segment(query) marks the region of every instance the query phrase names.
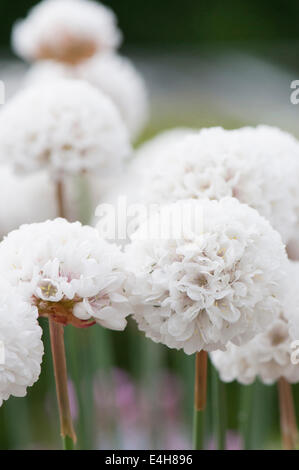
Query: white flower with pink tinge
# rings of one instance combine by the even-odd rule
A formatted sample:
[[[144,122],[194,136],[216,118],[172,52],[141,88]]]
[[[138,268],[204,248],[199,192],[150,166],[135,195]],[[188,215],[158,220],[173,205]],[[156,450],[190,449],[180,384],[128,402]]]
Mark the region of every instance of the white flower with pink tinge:
[[[131,312],[126,291],[127,276],[123,264],[123,255],[118,247],[103,240],[99,235],[96,229],[76,223],[70,223],[63,219],[57,219],[38,224],[24,225],[18,230],[11,232],[0,245],[0,270],[9,282],[30,299],[32,304],[37,307],[40,316],[52,316],[56,321],[65,325],[70,324],[79,327],[87,327],[97,323],[105,327],[117,330],[123,330],[126,325],[126,318]]]
[[[90,0],[44,0],[33,8],[26,19],[17,22],[13,29],[12,36],[12,44],[16,53],[24,59],[30,61],[49,59],[73,64],[85,60],[98,52],[112,50],[119,46],[122,36],[116,24],[116,18],[113,12],[108,7]]]

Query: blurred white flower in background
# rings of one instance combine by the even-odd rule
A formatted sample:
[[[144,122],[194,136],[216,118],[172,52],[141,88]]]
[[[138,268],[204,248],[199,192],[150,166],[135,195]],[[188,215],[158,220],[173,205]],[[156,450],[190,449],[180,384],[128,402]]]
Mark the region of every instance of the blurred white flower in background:
[[[139,201],[144,202],[143,187],[143,181],[146,177],[148,171],[156,164],[165,157],[165,153],[171,154],[173,149],[188,135],[199,132],[193,129],[181,127],[164,131],[151,139],[145,142],[136,149],[127,167],[126,173],[118,177],[118,183],[107,189],[104,198],[106,202],[116,203],[118,197],[125,196],[130,204]]]
[[[57,214],[54,186],[45,172],[39,172],[28,175],[19,175],[15,174],[12,168],[7,165],[0,165],[0,184],[1,188],[0,209],[0,239],[12,230],[17,228],[25,222],[29,223],[45,221],[50,218],[55,218]]]
[[[117,330],[123,330],[126,325],[126,317],[131,311],[125,289],[127,277],[123,264],[123,255],[116,245],[110,244],[101,238],[96,230],[87,226],[82,226],[79,222],[71,224],[62,218],[38,224],[24,225],[18,230],[12,232],[0,243],[0,271],[10,283],[31,299],[33,305],[37,306],[40,316],[52,316],[57,321],[65,325],[70,324],[80,327],[89,326],[89,320],[94,321],[105,327]]]
[[[109,96],[118,109],[122,118],[128,129],[132,139],[135,139],[142,131],[147,121],[149,113],[149,108],[147,92],[145,84],[142,78],[130,60],[117,54],[108,53],[96,55],[90,59],[76,66],[49,61],[40,61],[33,65],[29,71],[25,79],[25,86],[32,86],[55,80],[58,78],[75,78],[85,80]]]
[[[44,350],[41,338],[42,332],[37,320],[38,316],[38,312],[36,307],[32,305],[19,294],[17,290],[9,285],[3,278],[0,284],[0,341],[3,345],[4,349],[4,361],[0,363],[0,405],[12,395],[18,397],[22,397],[26,395],[27,387],[32,386],[37,380],[40,374],[42,358]]]
[[[78,174],[86,172],[96,172],[102,175],[117,173],[122,165],[124,160],[131,152],[128,133],[116,108],[109,98],[84,81],[60,79],[55,82],[34,87],[22,91],[7,103],[0,112],[0,159],[5,163],[10,163],[17,171],[30,172],[46,168],[53,176],[59,176],[67,174]]]
[[[163,153],[158,145],[156,156],[146,159],[147,165],[132,163],[138,170],[135,174],[135,180],[139,182],[136,188],[136,200],[152,203],[172,202],[186,198],[206,198],[219,200],[227,196],[232,196],[258,210],[260,214],[267,218],[276,230],[280,232],[285,243],[297,236],[299,213],[298,209],[299,193],[298,179],[299,175],[299,143],[293,136],[276,128],[265,126],[254,128],[247,127],[236,130],[225,130],[221,128],[207,128],[188,136],[183,135],[174,145],[165,146]]]
[[[131,163],[131,170],[136,171],[141,170],[145,171],[147,168],[165,158],[165,154],[167,151],[171,155],[172,150],[176,148],[177,144],[181,142],[186,136],[192,135],[198,133],[195,129],[189,128],[179,127],[163,131],[138,147],[135,153],[135,156]]]
[[[121,34],[116,25],[116,18],[112,10],[99,3],[88,0],[44,0],[33,8],[26,19],[17,22],[13,29],[12,36],[12,43],[14,51],[25,60],[32,61],[44,59],[51,59],[72,64],[77,63],[90,57],[96,53],[114,49],[118,47],[121,41]]]
[[[58,216],[55,186],[50,176],[46,171],[40,171],[30,174],[16,174],[10,166],[6,165],[0,165],[0,184],[1,188],[0,211],[0,240],[11,231],[26,223],[44,222],[49,219],[53,219]],[[64,179],[65,199],[66,212],[68,220],[73,221],[79,220],[83,216],[87,220],[93,213],[98,203],[108,186],[110,187],[113,183],[112,179],[106,178],[104,180],[95,175],[86,175],[82,180],[71,176]],[[89,196],[85,195],[86,202],[82,201],[82,194],[84,189],[84,185],[88,188]],[[83,185],[83,189],[79,188]]]
[[[146,336],[171,348],[182,349],[189,355],[202,349],[209,351],[225,347],[228,341],[240,344],[264,329],[280,312],[280,298],[284,295],[283,282],[287,257],[280,236],[258,212],[232,198],[225,198],[220,201],[201,200],[195,201],[180,201],[173,205],[167,206],[169,213],[173,213],[173,206],[179,208],[184,213],[192,208],[194,214],[198,211],[203,211],[203,224],[202,231],[190,232],[180,239],[163,239],[139,236],[150,232],[160,221],[159,213],[153,215],[132,235],[132,242],[126,250],[128,268],[135,276],[131,289],[132,301],[135,305],[135,318],[140,329],[145,332]]]

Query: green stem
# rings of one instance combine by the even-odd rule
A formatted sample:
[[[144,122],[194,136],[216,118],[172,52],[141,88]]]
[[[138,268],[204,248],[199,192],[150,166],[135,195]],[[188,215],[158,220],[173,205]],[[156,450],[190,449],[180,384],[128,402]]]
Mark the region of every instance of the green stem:
[[[241,408],[239,417],[240,421],[240,430],[243,437],[244,445],[245,450],[253,450],[252,427],[252,419],[254,398],[254,394],[255,384],[253,385],[242,386],[240,390],[241,402]]]
[[[88,179],[88,175],[85,173],[81,173],[74,181],[77,192],[77,219],[83,224],[90,224],[93,214],[93,204],[91,194],[91,189],[90,187],[91,183]]]
[[[212,366],[212,411],[213,425],[215,444],[217,450],[225,450],[226,446],[226,422],[227,418],[226,413],[226,402],[225,385],[220,379],[217,370]]]
[[[76,435],[73,427],[70,406],[68,391],[67,373],[64,338],[64,329],[63,325],[56,323],[50,316],[49,323],[52,355],[56,388],[57,398],[59,410],[61,435],[64,444],[70,440],[76,443]]]
[[[193,435],[193,446],[195,450],[200,450],[204,448],[205,428],[205,414],[204,412],[206,408],[207,379],[207,351],[201,351],[196,354],[195,366],[194,395],[194,412]]]
[[[205,412],[196,410],[194,406],[193,427],[193,449],[196,450],[201,450],[204,448],[205,424]]]
[[[64,450],[74,450],[74,443],[72,439],[68,436],[64,436],[66,437],[62,437],[63,447]]]

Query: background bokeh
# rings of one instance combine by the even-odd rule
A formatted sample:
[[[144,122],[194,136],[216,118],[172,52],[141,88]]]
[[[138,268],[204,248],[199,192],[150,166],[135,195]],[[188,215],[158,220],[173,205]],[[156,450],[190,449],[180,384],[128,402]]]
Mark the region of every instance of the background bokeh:
[[[299,36],[298,27],[299,4],[295,0],[274,0],[270,3],[266,0],[233,0],[228,3],[221,0],[186,0],[182,2],[178,0],[152,0],[144,3],[137,0],[108,0],[101,2],[115,9],[125,35],[127,44],[141,47],[154,45],[158,48],[164,45],[190,46],[219,41],[267,41],[298,40]],[[38,3],[38,1],[30,0],[20,0],[13,2],[9,0],[1,0],[0,11],[1,24],[0,41],[2,46],[8,46],[11,27],[16,18],[24,16],[29,8]]]
[[[161,130],[175,126],[190,126],[197,127],[219,125],[230,128],[261,123],[276,125],[298,135],[299,106],[290,104],[290,82],[299,78],[299,4],[296,0],[283,1],[249,0],[226,2],[219,0],[151,0],[144,2],[137,0],[114,0],[106,3],[116,11],[125,39],[121,52],[131,57],[146,79],[151,101],[151,120],[141,140],[145,140]],[[193,398],[193,374],[194,358],[153,343],[137,332],[132,321],[125,333],[115,333],[96,327],[81,332],[68,326],[66,334],[72,408],[79,439],[79,448],[172,449],[190,448]],[[47,328],[45,321],[44,334],[46,349],[41,378],[24,399],[11,399],[0,408],[0,449],[37,448],[59,448],[58,419]],[[224,386],[227,404],[228,440],[230,448],[240,448],[245,439],[250,448],[275,448],[280,446],[279,437],[277,395],[275,386],[264,386],[258,382],[250,387],[241,387],[235,383]],[[0,79],[5,82],[8,99],[19,86],[27,66],[14,58],[9,47],[11,26],[16,19],[25,15],[29,7],[39,2],[25,0],[0,0]],[[210,403],[206,415],[208,430],[212,429],[213,413]],[[299,388],[294,386],[296,403],[299,411]],[[209,379],[209,396],[213,393],[211,373]],[[209,430],[208,446],[213,446],[212,435]]]

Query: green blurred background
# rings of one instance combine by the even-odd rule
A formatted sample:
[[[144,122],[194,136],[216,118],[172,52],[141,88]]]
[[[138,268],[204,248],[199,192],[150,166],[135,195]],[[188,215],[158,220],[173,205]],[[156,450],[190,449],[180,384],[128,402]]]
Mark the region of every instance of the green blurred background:
[[[126,35],[126,44],[140,47],[149,46],[155,46],[159,48],[163,45],[196,45],[218,41],[265,41],[298,40],[299,36],[298,27],[299,4],[294,0],[274,0],[270,2],[266,0],[234,0],[227,2],[220,0],[184,0],[151,0],[145,3],[138,0],[113,0],[101,2],[113,8],[119,18],[119,22]],[[27,10],[39,2],[27,0],[20,0],[13,2],[9,0],[1,0],[0,11],[1,24],[0,35],[0,42],[2,46],[8,46],[11,27],[16,18],[25,16]]]
[[[299,78],[298,38],[299,3],[295,0],[283,1],[249,0],[226,2],[221,1],[167,0],[116,0],[104,3],[112,7],[116,13],[125,38],[122,53],[129,55],[147,80],[151,101],[151,119],[142,141],[163,129],[178,125],[195,127],[217,125],[232,127],[263,122],[278,126],[297,134],[298,108],[290,103],[290,82]],[[68,326],[66,333],[72,407],[79,439],[78,448],[173,449],[190,448],[193,398],[193,374],[194,358],[153,343],[137,332],[131,321],[125,333],[115,333],[96,327],[81,332]],[[11,399],[0,408],[0,449],[41,448],[59,448],[58,419],[47,328],[45,321],[44,336],[46,349],[41,378],[23,399]],[[245,442],[248,448],[275,448],[280,447],[276,387],[257,384],[243,388],[235,383],[224,386],[228,410],[227,414],[229,447],[240,448]],[[0,78],[6,82],[8,98],[18,87],[25,70],[24,65],[12,58],[9,48],[11,26],[16,19],[25,15],[29,7],[39,2],[0,0]],[[206,418],[208,429],[207,446],[212,446],[212,424],[215,417],[211,403],[213,378],[209,375],[209,402]],[[295,386],[298,409],[299,390]]]

